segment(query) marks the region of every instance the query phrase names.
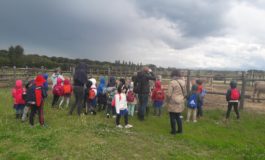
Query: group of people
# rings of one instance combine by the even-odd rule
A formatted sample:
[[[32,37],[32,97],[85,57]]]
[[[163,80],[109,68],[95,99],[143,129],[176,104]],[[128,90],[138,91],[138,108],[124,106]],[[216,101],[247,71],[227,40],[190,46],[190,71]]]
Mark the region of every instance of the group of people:
[[[122,78],[118,79],[110,75],[107,84],[104,77],[100,77],[98,86],[96,79],[92,77],[87,77],[87,65],[81,62],[75,69],[73,80],[73,85],[68,78],[65,78],[57,71],[51,76],[52,84],[51,88],[53,96],[51,107],[59,106],[61,109],[65,100],[68,109],[72,92],[75,100],[68,112],[71,116],[76,108],[79,116],[83,113],[88,114],[96,115],[97,112],[104,110],[107,118],[111,117],[115,118],[116,127],[121,128],[129,128],[134,127],[128,121],[130,116],[134,116],[136,111],[139,120],[143,122],[149,111],[148,103],[151,98],[155,116],[161,116],[162,112],[162,107],[166,104],[170,119],[171,129],[171,134],[175,134],[182,133],[182,115],[181,115],[186,105],[188,109],[187,114],[187,122],[189,122],[192,114],[193,122],[197,122],[197,118],[203,117],[203,104],[206,91],[203,86],[203,80],[192,81],[191,91],[187,94],[186,82],[182,75],[180,70],[173,70],[171,74],[171,79],[166,94],[162,85],[161,78],[156,77],[150,68],[145,67],[133,76],[130,80]],[[12,90],[12,95],[14,99],[14,107],[16,111],[16,118],[25,121],[29,110],[31,110],[29,117],[31,126],[34,126],[34,117],[37,112],[39,116],[39,121],[42,126],[45,126],[43,112],[44,101],[47,96],[47,92],[49,88],[47,80],[48,74],[38,75],[34,80],[29,81],[24,88],[22,80],[17,80],[15,86]],[[239,119],[238,105],[240,94],[236,87],[236,81],[232,81],[230,85],[231,87],[227,92],[226,98],[228,102],[228,108],[226,118],[229,118],[231,108],[233,107]],[[125,122],[124,126],[121,125],[120,120],[123,116]],[[150,81],[154,81],[154,86],[150,87]]]

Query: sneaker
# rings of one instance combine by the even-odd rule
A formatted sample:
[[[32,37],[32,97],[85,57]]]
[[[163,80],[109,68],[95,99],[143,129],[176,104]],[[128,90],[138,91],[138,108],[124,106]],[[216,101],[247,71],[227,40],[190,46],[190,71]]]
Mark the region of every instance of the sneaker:
[[[197,120],[193,120],[193,123],[197,123]]]
[[[180,118],[182,119],[183,117],[181,114]]]
[[[116,115],[113,115],[112,118],[116,118]]]
[[[116,125],[117,128],[123,128],[123,126],[121,125]]]
[[[110,118],[110,114],[105,115],[108,117],[106,118]]]
[[[134,127],[132,125],[128,124],[125,126],[126,129]]]

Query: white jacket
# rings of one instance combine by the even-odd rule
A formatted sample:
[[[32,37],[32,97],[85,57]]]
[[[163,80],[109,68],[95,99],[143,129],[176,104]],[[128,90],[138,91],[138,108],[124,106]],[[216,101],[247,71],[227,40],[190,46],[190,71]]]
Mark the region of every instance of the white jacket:
[[[120,110],[124,110],[127,109],[127,102],[126,95],[123,93],[119,94],[117,94],[114,96],[115,104],[116,113],[119,114],[120,112]]]
[[[91,90],[92,88],[97,96],[97,88],[96,83],[96,79],[92,78],[88,80],[92,82]]]

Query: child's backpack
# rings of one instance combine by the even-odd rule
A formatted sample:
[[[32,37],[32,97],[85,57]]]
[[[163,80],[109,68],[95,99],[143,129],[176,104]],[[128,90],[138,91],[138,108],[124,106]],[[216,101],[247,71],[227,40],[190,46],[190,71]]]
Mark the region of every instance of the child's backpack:
[[[53,89],[53,94],[58,96],[62,96],[63,94],[63,87],[60,85],[55,85]]]
[[[71,92],[71,85],[65,85],[63,86],[64,94],[70,94]]]
[[[156,90],[155,100],[163,101],[165,97],[164,92],[162,90],[158,90],[157,92]]]
[[[235,88],[233,89],[231,89],[231,98],[230,96],[231,100],[239,100],[240,96],[240,95],[239,91]]]
[[[88,92],[88,99],[90,100],[94,100],[96,98],[96,94],[94,90],[95,89],[90,88]]]
[[[197,93],[196,95],[195,93],[191,95],[188,99],[187,103],[188,107],[193,109],[197,108],[198,104],[197,103]]]
[[[27,89],[26,94],[25,98],[26,96],[26,103],[29,104],[35,104],[36,102],[36,98],[35,91],[36,87],[35,84],[30,84]]]
[[[126,96],[128,102],[134,102],[135,98],[135,96],[134,92],[130,90],[127,94],[127,98]]]

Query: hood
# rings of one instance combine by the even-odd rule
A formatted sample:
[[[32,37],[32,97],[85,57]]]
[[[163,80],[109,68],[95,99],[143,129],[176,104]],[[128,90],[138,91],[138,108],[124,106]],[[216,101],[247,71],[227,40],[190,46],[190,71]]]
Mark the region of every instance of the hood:
[[[232,88],[236,88],[237,86],[237,82],[234,80],[230,82],[230,87]]]
[[[132,81],[129,86],[130,89],[133,89],[134,87],[134,83]]]
[[[116,81],[115,77],[110,77],[108,85],[108,87],[114,87],[116,85]]]
[[[43,73],[43,77],[46,81],[47,80],[49,75],[46,73],[44,75]]]
[[[100,77],[100,85],[105,85],[105,78],[104,77]]]
[[[65,79],[64,82],[65,85],[69,85],[70,84],[70,80],[69,79]]]
[[[35,80],[35,84],[38,86],[44,85],[42,84],[46,81],[45,80],[42,75],[38,75]]]
[[[160,81],[156,81],[155,84],[155,88],[157,89],[161,89],[161,82]]]
[[[17,89],[19,89],[23,87],[23,83],[22,80],[16,80],[16,84],[15,84]]]
[[[96,86],[96,79],[95,78],[92,78],[88,80],[92,82],[92,86]]]
[[[61,78],[57,78],[57,84],[61,84],[63,81]]]
[[[124,84],[126,83],[124,78],[122,78],[118,81],[120,81],[122,85],[126,85]]]

